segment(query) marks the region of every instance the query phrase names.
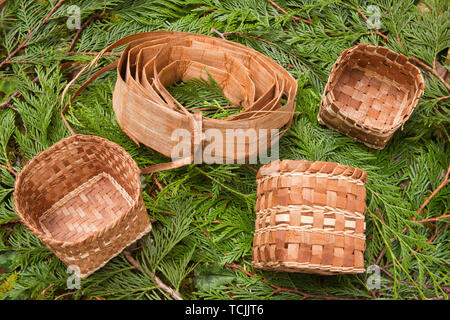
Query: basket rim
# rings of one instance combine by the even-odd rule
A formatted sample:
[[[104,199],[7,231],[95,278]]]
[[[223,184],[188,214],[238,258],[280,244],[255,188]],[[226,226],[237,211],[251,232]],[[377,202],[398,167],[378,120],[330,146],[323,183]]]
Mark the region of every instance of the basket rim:
[[[364,184],[368,183],[367,182],[367,172],[360,168],[357,168],[335,162],[321,161],[312,161],[304,159],[295,160],[287,159],[283,160],[277,159],[279,160],[274,161],[259,168],[256,179],[259,184],[262,179],[273,176],[282,175],[283,173],[296,172],[308,172],[312,174],[326,174],[330,176],[342,176],[351,177],[355,180],[359,181]],[[285,165],[290,164],[288,163],[303,164],[309,165],[308,169],[311,168],[315,168],[312,170],[296,170],[292,171],[284,170],[278,170],[279,167]],[[343,172],[335,172],[336,168]],[[318,171],[315,167],[321,167]],[[352,177],[354,174],[358,174],[356,177]],[[267,173],[263,173],[264,170],[267,170]],[[277,175],[273,175],[273,173],[278,173]],[[271,166],[276,166],[272,169]]]
[[[21,222],[35,235],[43,241],[51,245],[59,246],[65,248],[74,246],[77,247],[80,245],[90,242],[100,234],[105,232],[106,228],[91,234],[86,238],[81,241],[75,241],[71,242],[59,240],[48,236],[42,231],[36,228],[26,219],[18,202],[19,192],[19,187],[26,178],[39,158],[61,148],[64,144],[74,142],[89,143],[96,142],[104,145],[120,153],[122,156],[127,157],[132,160],[132,170],[136,175],[140,176],[140,171],[137,164],[123,147],[107,139],[93,135],[75,134],[60,140],[48,148],[40,152],[28,162],[25,165],[19,173],[15,182],[13,196],[15,209]],[[123,217],[127,215],[139,204],[138,200],[142,193],[142,186],[138,178],[138,191],[136,195],[132,200],[134,201],[134,205],[130,206],[114,223],[108,226],[108,229],[114,227]]]
[[[404,65],[412,68],[417,71],[419,78],[414,78],[414,82],[419,85],[412,98],[413,99],[411,103],[407,105],[406,109],[410,107],[410,109],[399,122],[386,129],[381,129],[363,124],[359,123],[354,119],[341,111],[341,108],[337,108],[337,114],[342,117],[344,121],[351,121],[356,127],[377,133],[388,133],[396,130],[406,122],[410,117],[418,103],[419,99],[423,95],[425,87],[425,82],[422,73],[419,68],[410,62],[407,56],[403,55],[402,53],[398,53],[384,46],[380,46],[364,43],[360,43],[343,51],[333,65],[326,85],[324,91],[322,101],[329,95],[329,100],[337,106],[335,102],[337,101],[332,89],[330,88],[331,84],[331,78],[335,73],[337,68],[341,67],[342,61],[345,57],[357,50],[361,48],[361,52],[366,53],[368,49],[374,52],[378,52],[380,49],[387,52],[385,54],[396,54],[395,60],[390,60],[385,55],[385,59],[394,62],[399,58],[406,60]],[[321,107],[322,109],[322,102]]]

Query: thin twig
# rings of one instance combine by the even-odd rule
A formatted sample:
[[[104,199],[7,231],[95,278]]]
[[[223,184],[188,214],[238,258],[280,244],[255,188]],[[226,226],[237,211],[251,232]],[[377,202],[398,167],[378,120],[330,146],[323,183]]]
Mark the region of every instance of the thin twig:
[[[446,223],[443,227],[438,230],[436,230],[436,231],[432,237],[428,240],[428,243],[432,244],[433,242],[440,233],[446,228],[450,225],[450,223]]]
[[[266,0],[270,3],[280,11],[286,15],[290,15],[291,18],[297,21],[303,21],[304,23],[311,24],[313,23],[311,19],[307,19],[296,17],[298,16],[291,15],[286,11],[278,5],[273,1],[271,0]]]
[[[450,214],[445,214],[447,215],[443,215],[438,217],[426,219],[420,220],[415,221],[418,223],[423,223],[436,221],[447,218],[450,218]]]
[[[217,29],[213,28],[212,27],[210,31],[215,33],[219,35],[222,39],[226,40],[227,35],[232,35],[234,34],[239,35],[243,37],[254,39],[265,43],[271,45],[276,45],[276,44],[272,42],[265,39],[250,35],[235,31],[222,33],[217,30]],[[310,67],[310,66],[306,64],[298,57],[291,53],[287,52],[284,50],[290,56],[299,61],[308,69],[313,72],[315,71]],[[252,113],[263,112],[267,112],[265,111],[251,111]],[[296,114],[301,114],[301,112],[293,112]],[[280,112],[285,113],[282,111],[273,111],[276,112]]]
[[[258,172],[258,170],[254,168],[247,164],[243,164],[243,166],[247,168],[256,173]]]
[[[439,191],[441,189],[447,184],[450,182],[448,178],[450,174],[450,165],[447,170],[446,174],[442,182],[438,187],[437,189],[433,191],[431,195],[428,197],[417,211],[416,214],[419,215],[431,200]],[[435,221],[449,217],[449,215],[445,215],[440,217],[427,219],[416,221],[416,217],[413,217],[412,220],[421,223],[426,222]],[[378,266],[384,256],[385,252],[385,247],[383,247],[376,261],[376,263]],[[405,233],[407,231],[407,227],[403,227],[402,233]],[[377,209],[384,223],[384,219],[377,207]],[[394,238],[390,239],[391,243],[393,243],[396,239]],[[420,250],[422,248],[420,248],[416,250]]]
[[[450,92],[450,85],[441,77],[437,71],[429,66],[428,65],[417,58],[413,56],[410,56],[409,59],[410,59],[417,64],[423,68],[430,72],[435,76],[444,84],[448,91],[449,90]]]
[[[167,293],[171,296],[176,300],[183,300],[179,293],[175,290],[169,287],[165,284],[157,277],[155,273],[151,273],[151,274],[141,268],[140,267],[137,262],[131,255],[128,251],[124,251],[125,256],[130,263],[132,264],[135,269],[139,271],[144,273],[150,277],[154,279],[155,282],[159,288]]]
[[[428,197],[417,211],[416,214],[419,215],[428,204],[435,195],[444,187],[450,182],[449,176],[450,174],[450,166],[449,166],[446,173],[444,178],[440,185],[433,191],[429,197]]]
[[[2,9],[5,4],[6,4],[7,0],[0,0],[0,11]]]
[[[13,167],[10,167],[0,164],[0,167],[5,169],[15,176],[17,178],[18,175],[17,174],[12,168]]]
[[[323,296],[311,294],[295,289],[281,287],[276,285],[269,282],[264,278],[260,280],[267,284],[275,290],[272,292],[272,296],[280,292],[288,292],[300,295],[305,299],[306,298],[324,299],[329,300],[360,300],[356,298],[345,298],[329,296]],[[234,263],[232,264],[228,264],[224,265],[230,268],[239,270],[244,273],[248,276],[253,278],[257,277]]]
[[[63,297],[69,295],[74,295],[78,292],[74,291],[70,291],[72,292],[67,292],[56,297],[55,296],[55,300],[58,300]]]
[[[103,15],[103,12],[101,13],[92,14],[83,24],[77,31],[68,48],[66,52],[66,53],[70,53],[75,45],[78,39],[82,32],[89,24],[91,22],[96,18],[97,18]]]
[[[70,56],[79,55],[96,56],[97,56],[101,53],[99,52],[68,52],[70,53],[65,53]],[[121,52],[106,52],[102,54],[103,56],[112,55],[119,55],[123,53]]]
[[[387,276],[393,280],[395,279],[394,275],[390,273],[390,272],[386,270],[386,267],[380,267],[380,268]],[[399,282],[405,284],[412,286],[414,286],[414,283],[407,281],[399,279],[398,280]],[[445,291],[443,292],[449,293],[450,291],[450,287],[444,286],[440,287]],[[434,290],[434,286],[430,285],[424,284],[425,287],[431,290]]]
[[[13,98],[21,95],[21,93],[19,89],[18,89],[13,93],[6,99],[1,103],[0,104],[0,109],[1,109],[7,106],[15,111],[17,111],[17,109],[13,106],[10,103]],[[61,71],[63,71],[73,65],[74,63],[71,62],[61,63]],[[39,77],[37,76],[31,81],[34,83],[38,83],[39,79]]]
[[[54,286],[54,283],[52,283],[41,292],[41,296],[45,297],[46,294],[48,290]]]
[[[19,96],[20,94],[20,90],[17,89],[14,93],[12,93],[6,100],[1,103],[0,104],[0,109],[5,108],[3,107],[8,107],[14,110],[15,111],[17,111],[17,109],[10,104],[11,100],[15,97]],[[39,79],[39,78],[37,75],[32,81],[32,82],[37,83]]]
[[[159,182],[156,176],[156,175],[153,176],[154,180],[154,181],[157,186],[160,192],[161,191],[163,190],[163,188]]]
[[[387,41],[388,39],[388,37],[379,31],[379,30],[375,28],[374,27],[373,32],[381,37],[385,40]],[[364,20],[369,21],[369,20],[362,11],[358,8],[354,8],[363,18]]]
[[[34,31],[36,31],[42,26],[47,23],[51,16],[62,4],[65,0],[59,0],[57,4],[53,7],[47,15],[36,28],[32,31],[28,30],[28,35],[24,41],[6,57],[0,64],[0,68],[1,68],[6,64],[8,63],[10,59],[14,57],[17,53],[27,45]]]

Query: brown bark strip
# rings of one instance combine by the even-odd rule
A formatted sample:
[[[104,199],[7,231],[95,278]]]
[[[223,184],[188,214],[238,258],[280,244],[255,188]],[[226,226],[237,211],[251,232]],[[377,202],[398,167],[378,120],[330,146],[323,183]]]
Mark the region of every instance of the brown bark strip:
[[[28,35],[24,41],[14,50],[0,63],[0,68],[1,68],[6,64],[8,63],[10,59],[14,57],[18,52],[26,46],[31,38],[33,32],[29,31]],[[38,30],[41,26],[47,23],[51,16],[62,4],[65,0],[59,0],[57,4],[53,7],[47,15],[41,22],[38,26],[34,31]]]
[[[131,255],[129,252],[125,251],[124,254],[128,261],[132,264],[135,269],[146,274],[148,276],[154,279],[155,282],[159,288],[167,293],[171,296],[176,300],[183,300],[178,292],[165,284],[157,277],[155,273],[149,273],[145,270],[141,269],[137,262]]]

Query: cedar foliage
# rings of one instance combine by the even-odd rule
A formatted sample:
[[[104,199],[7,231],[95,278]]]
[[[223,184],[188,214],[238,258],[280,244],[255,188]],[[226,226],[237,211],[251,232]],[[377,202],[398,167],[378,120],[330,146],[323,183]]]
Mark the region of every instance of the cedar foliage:
[[[103,13],[83,30],[72,52],[96,52],[124,36],[139,32],[159,30],[177,30],[218,36],[212,28],[224,33],[229,40],[239,42],[257,50],[276,61],[299,79],[296,113],[292,126],[280,144],[280,158],[332,161],[361,168],[368,172],[367,197],[367,249],[365,253],[366,267],[376,263],[381,251],[381,289],[371,291],[366,285],[368,274],[324,277],[305,274],[264,272],[254,269],[250,263],[255,214],[254,209],[256,194],[255,173],[241,165],[192,165],[151,176],[143,176],[143,195],[150,217],[156,221],[152,232],[128,249],[142,270],[154,273],[186,299],[301,299],[306,297],[299,292],[274,289],[273,285],[323,297],[411,299],[449,299],[449,246],[448,218],[427,224],[412,221],[437,217],[449,211],[449,187],[442,188],[418,216],[416,211],[442,180],[449,164],[449,101],[439,98],[450,95],[444,85],[429,72],[423,72],[426,83],[425,93],[411,118],[383,151],[375,151],[318,124],[316,117],[322,92],[332,66],[340,52],[358,42],[384,45],[395,51],[414,56],[431,66],[436,61],[444,65],[450,43],[449,6],[446,0],[424,1],[428,10],[421,12],[416,8],[417,1],[313,0],[279,0],[275,2],[289,13],[285,15],[265,0],[99,0],[65,1],[45,25],[35,29],[57,1],[9,0],[0,12],[0,61],[10,53],[33,31],[30,43],[0,70],[0,102],[18,89],[21,93],[10,101],[17,112],[8,108],[0,109],[0,163],[20,171],[27,160],[69,134],[59,116],[59,103],[63,88],[79,65],[90,61],[93,56],[65,53],[77,30],[67,29],[68,7],[75,4],[81,8],[81,23],[94,13]],[[137,271],[122,253],[86,280],[82,280],[80,289],[69,290],[66,285],[67,269],[40,241],[18,222],[12,199],[14,176],[1,167],[0,200],[0,272],[0,294],[2,299],[171,299],[145,272]],[[141,166],[167,161],[165,157],[143,146],[137,146],[121,131],[115,120],[111,100],[115,79],[115,72],[110,72],[91,85],[71,106],[68,117],[77,132],[102,136],[123,146]],[[215,106],[224,102],[212,83],[207,79],[175,85],[170,90],[192,106]],[[387,41],[372,32],[356,8],[369,15],[368,6],[372,4],[378,5],[382,11],[380,32],[389,36]],[[61,63],[72,62],[72,68],[62,70]],[[312,20],[311,24],[299,21],[293,16]],[[161,183],[163,190],[156,188],[155,178]],[[232,263],[247,271],[231,268]],[[103,58],[101,64],[111,59]]]

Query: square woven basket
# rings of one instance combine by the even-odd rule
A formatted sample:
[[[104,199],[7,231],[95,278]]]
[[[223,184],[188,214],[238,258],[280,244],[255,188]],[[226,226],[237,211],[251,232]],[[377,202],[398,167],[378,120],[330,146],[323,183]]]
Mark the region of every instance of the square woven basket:
[[[372,148],[383,149],[396,131],[400,127],[408,120],[424,90],[425,85],[421,74],[418,68],[411,64],[406,56],[394,52],[384,47],[360,44],[342,52],[333,67],[321,101],[318,117],[319,122]]]
[[[269,270],[310,273],[329,275],[343,273],[364,273],[365,227],[365,201],[366,193],[365,186],[367,174],[363,170],[329,162],[313,162],[302,160],[283,160],[261,167],[257,175],[257,187],[256,218],[253,248],[253,265],[258,268]]]
[[[117,144],[96,136],[75,135],[58,142],[48,149],[40,153],[25,165],[16,182],[14,195],[15,207],[22,222],[52,251],[67,265],[79,268],[79,276],[84,278],[103,266],[126,247],[151,230],[151,224],[144,205],[141,193],[140,171],[137,165],[127,152]]]

